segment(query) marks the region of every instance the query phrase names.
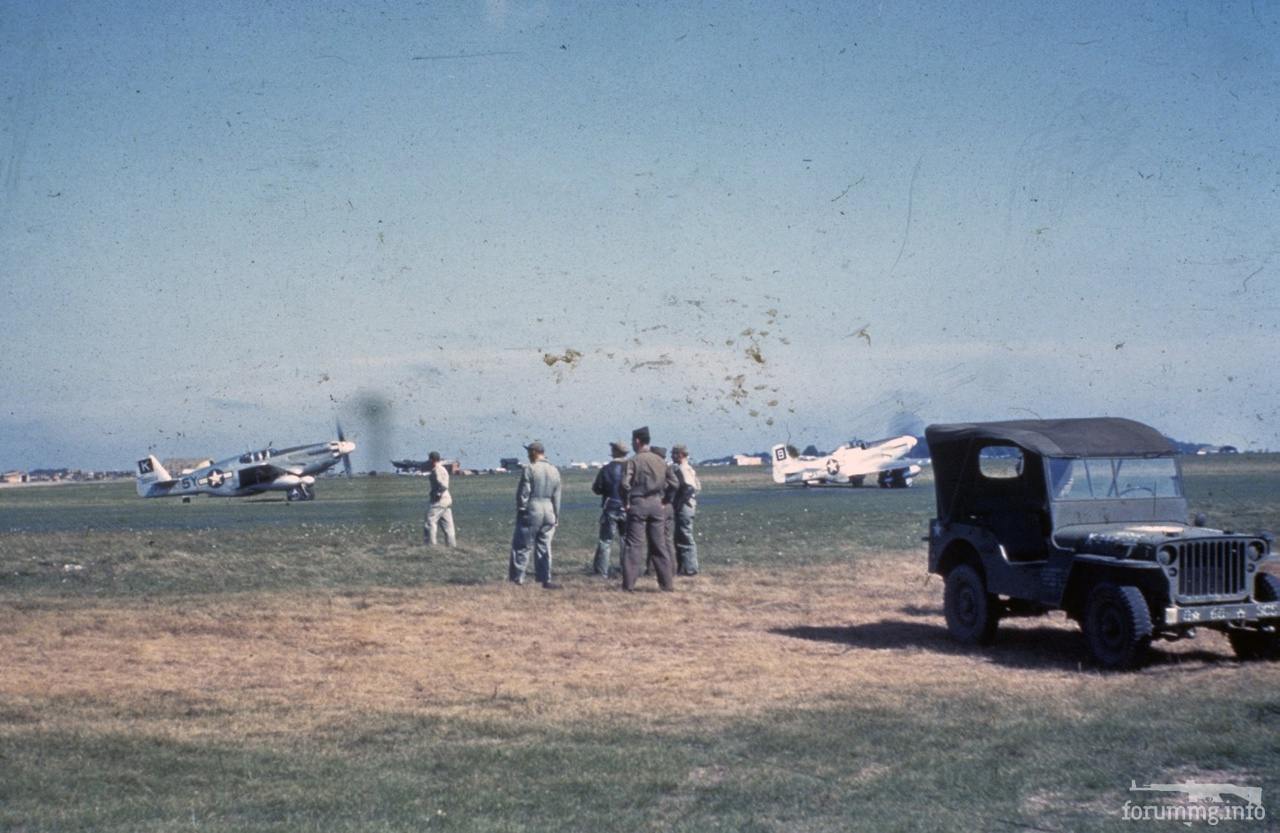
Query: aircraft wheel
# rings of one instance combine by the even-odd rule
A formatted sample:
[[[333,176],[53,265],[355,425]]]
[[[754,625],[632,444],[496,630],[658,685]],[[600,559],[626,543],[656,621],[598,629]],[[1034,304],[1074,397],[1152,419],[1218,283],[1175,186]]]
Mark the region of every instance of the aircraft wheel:
[[[902,470],[895,470],[891,476],[891,488],[905,488],[909,485]]]
[[[315,495],[313,487],[306,485],[300,486],[303,500],[308,500],[306,501],[314,500]]]
[[[865,480],[865,475],[860,475],[851,477],[849,481],[851,486],[856,487],[863,487]]]
[[[877,485],[881,488],[890,488],[890,472],[881,472],[877,478]]]
[[[287,501],[292,502],[301,498],[298,487],[290,488],[286,493],[286,497]]]

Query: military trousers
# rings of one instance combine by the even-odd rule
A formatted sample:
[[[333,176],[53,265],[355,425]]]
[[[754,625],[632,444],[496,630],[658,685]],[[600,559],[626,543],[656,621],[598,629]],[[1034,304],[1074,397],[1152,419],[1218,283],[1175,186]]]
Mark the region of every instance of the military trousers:
[[[675,523],[674,538],[677,566],[679,572],[687,574],[697,573],[699,569],[696,544],[693,532],[693,523],[695,515],[695,509],[687,504],[675,509]]]
[[[672,558],[667,531],[667,511],[659,496],[633,497],[626,518],[626,534],[623,552],[623,590],[632,590],[648,555],[651,559],[660,587],[665,590],[673,589],[672,570]]]
[[[438,544],[438,532],[443,530],[446,546],[451,547],[456,547],[456,532],[451,508],[452,504],[451,495],[446,491],[439,501],[430,502],[426,515],[424,526],[424,534],[425,542],[432,547]]]
[[[523,584],[531,553],[534,561],[536,579],[540,583],[551,582],[552,552],[551,547],[557,520],[551,500],[533,498],[524,512],[518,512],[511,547],[509,566],[509,580]]]
[[[593,563],[593,573],[608,577],[610,569],[610,553],[613,542],[617,542],[620,563],[623,552],[625,538],[626,516],[624,510],[610,507],[604,509],[600,517],[598,540]]]

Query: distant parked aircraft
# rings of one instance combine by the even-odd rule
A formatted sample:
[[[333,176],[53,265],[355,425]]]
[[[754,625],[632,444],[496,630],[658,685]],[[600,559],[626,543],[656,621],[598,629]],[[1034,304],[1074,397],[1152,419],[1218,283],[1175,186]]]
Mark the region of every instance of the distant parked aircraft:
[[[355,444],[345,439],[342,430],[338,425],[337,440],[280,449],[268,448],[205,464],[173,477],[152,454],[137,462],[137,493],[146,498],[179,496],[187,498],[199,494],[224,497],[243,497],[269,491],[284,491],[289,501],[313,499],[316,476],[342,462],[347,477],[351,477],[352,471],[349,455],[355,450]]]
[[[429,460],[418,460],[405,459],[391,461],[396,474],[405,475],[425,475],[430,472],[432,465]]]
[[[869,442],[859,441],[845,444],[827,456],[800,456],[794,449],[782,444],[772,446],[773,482],[784,485],[797,485],[862,486],[868,476],[875,475],[877,483],[881,488],[907,488],[921,471],[921,465],[902,459],[919,441],[910,435]]]

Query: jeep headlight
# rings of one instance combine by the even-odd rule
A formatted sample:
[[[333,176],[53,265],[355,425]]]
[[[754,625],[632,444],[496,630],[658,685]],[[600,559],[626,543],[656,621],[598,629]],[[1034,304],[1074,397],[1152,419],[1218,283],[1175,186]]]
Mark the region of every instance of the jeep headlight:
[[[1248,546],[1248,551],[1250,560],[1255,561],[1259,561],[1266,555],[1267,547],[1264,541],[1255,540],[1250,542]]]
[[[1168,566],[1174,563],[1177,558],[1177,551],[1176,547],[1166,545],[1161,547],[1157,551],[1156,556],[1158,561],[1161,565]]]

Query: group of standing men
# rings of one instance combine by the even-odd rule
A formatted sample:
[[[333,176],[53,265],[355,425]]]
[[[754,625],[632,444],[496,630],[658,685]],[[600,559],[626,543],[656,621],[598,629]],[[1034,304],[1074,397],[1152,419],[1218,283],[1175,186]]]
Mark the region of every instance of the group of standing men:
[[[692,527],[700,484],[683,445],[672,448],[672,465],[667,465],[665,449],[652,447],[648,427],[641,427],[632,432],[633,457],[628,458],[621,443],[611,443],[612,461],[599,470],[592,491],[601,497],[602,505],[599,537],[593,567],[597,575],[608,577],[612,541],[619,541],[623,590],[633,590],[642,565],[647,564],[656,575],[663,590],[672,590],[672,572],[690,576],[698,574],[697,552]]]
[[[607,578],[610,574],[610,551],[612,542],[619,542],[623,590],[632,591],[645,564],[656,574],[661,590],[673,590],[673,572],[692,577],[699,571],[693,526],[700,484],[683,445],[672,448],[672,464],[666,463],[666,449],[652,447],[649,429],[645,426],[632,432],[632,457],[621,443],[611,443],[612,460],[599,470],[592,491],[601,497],[602,510],[593,572]],[[516,495],[516,519],[509,561],[509,581],[523,585],[530,556],[534,557],[535,579],[546,589],[557,589],[551,575],[551,544],[561,513],[561,482],[558,469],[545,460],[545,449],[539,441],[525,446],[530,463],[523,468]],[[447,546],[456,546],[448,472],[436,451],[429,454],[430,499],[423,536],[428,544],[435,545],[442,528]]]

